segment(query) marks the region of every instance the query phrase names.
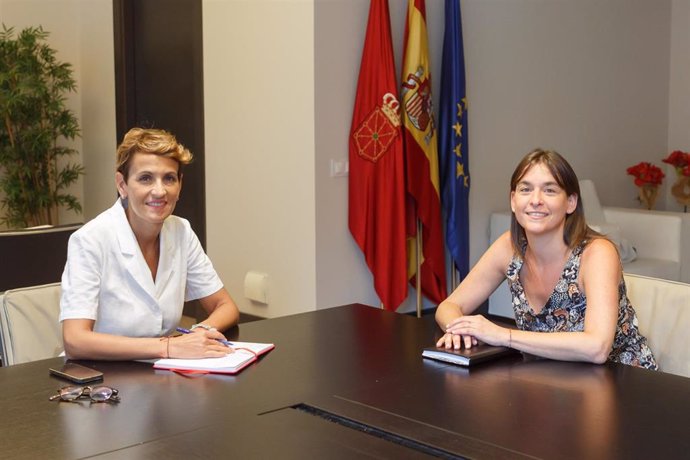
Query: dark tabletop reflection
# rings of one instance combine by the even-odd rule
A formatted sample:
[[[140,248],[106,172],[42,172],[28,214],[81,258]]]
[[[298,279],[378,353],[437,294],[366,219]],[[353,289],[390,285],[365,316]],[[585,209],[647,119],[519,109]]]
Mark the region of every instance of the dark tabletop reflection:
[[[564,451],[569,452],[569,457],[592,458],[611,458],[618,440],[618,410],[616,401],[614,372],[608,367],[590,364],[527,359],[517,365],[490,364],[473,369],[446,368],[444,372],[444,396],[449,398],[454,411],[466,411],[467,417],[475,426],[474,435],[481,437],[497,434],[508,443],[519,450],[533,455],[549,457],[551,452]]]

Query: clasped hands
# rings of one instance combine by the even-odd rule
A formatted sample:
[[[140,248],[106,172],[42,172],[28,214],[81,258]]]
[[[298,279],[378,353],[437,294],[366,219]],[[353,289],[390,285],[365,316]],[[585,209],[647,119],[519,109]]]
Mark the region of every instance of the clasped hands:
[[[451,349],[470,348],[477,345],[481,342],[491,345],[501,345],[508,344],[509,336],[509,330],[493,323],[481,315],[471,315],[467,316],[461,316],[448,323],[445,329],[445,333],[438,341],[436,346]]]

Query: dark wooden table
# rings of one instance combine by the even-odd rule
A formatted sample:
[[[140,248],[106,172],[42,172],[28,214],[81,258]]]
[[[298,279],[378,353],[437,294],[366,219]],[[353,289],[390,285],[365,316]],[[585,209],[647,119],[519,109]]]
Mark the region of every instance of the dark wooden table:
[[[619,365],[596,365],[528,359],[518,355],[482,365],[471,370],[421,359],[421,348],[430,345],[439,334],[432,317],[416,318],[360,305],[352,305],[240,325],[228,334],[231,339],[275,343],[277,348],[236,376],[212,375],[190,378],[166,371],[153,370],[150,364],[135,362],[81,362],[105,372],[105,384],[118,388],[123,400],[118,404],[102,404],[51,402],[47,400],[64,382],[48,374],[48,367],[61,363],[59,358],[0,368],[0,458],[9,458],[330,458],[428,458],[432,456],[483,458],[621,459],[644,458],[686,458],[690,449],[690,379]]]

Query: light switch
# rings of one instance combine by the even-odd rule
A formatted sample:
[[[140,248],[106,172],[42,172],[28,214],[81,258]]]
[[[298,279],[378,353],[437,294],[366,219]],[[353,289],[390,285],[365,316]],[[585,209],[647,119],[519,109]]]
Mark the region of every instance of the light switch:
[[[346,159],[330,159],[330,173],[331,177],[338,177],[347,176],[349,172],[349,161]]]

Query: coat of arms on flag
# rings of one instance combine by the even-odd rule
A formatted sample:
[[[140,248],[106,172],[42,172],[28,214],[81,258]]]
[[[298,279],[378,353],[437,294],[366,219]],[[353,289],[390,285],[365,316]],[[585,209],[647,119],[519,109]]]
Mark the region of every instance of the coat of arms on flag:
[[[414,74],[409,74],[406,80],[402,85],[402,97],[405,101],[405,110],[409,117],[412,124],[420,131],[425,131],[430,123],[432,123],[431,130],[433,131],[432,107],[430,82],[425,76],[425,70],[420,66]],[[428,144],[431,136],[425,139]]]
[[[399,133],[398,127],[401,123],[399,113],[399,103],[395,96],[391,93],[387,93],[383,96],[382,104],[375,107],[373,111],[368,115],[353,134],[353,136],[359,156],[370,161],[375,162],[383,155],[384,155],[395,138]]]

